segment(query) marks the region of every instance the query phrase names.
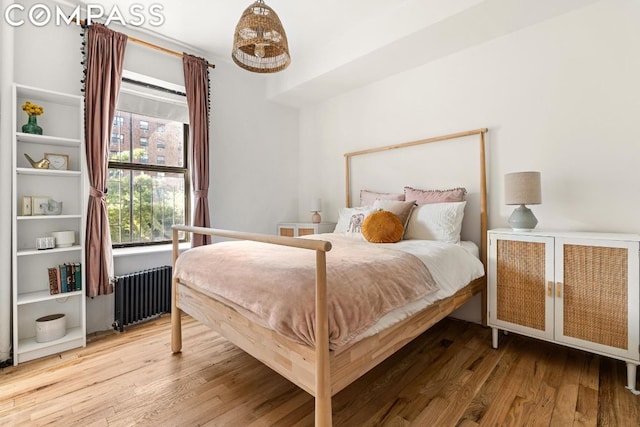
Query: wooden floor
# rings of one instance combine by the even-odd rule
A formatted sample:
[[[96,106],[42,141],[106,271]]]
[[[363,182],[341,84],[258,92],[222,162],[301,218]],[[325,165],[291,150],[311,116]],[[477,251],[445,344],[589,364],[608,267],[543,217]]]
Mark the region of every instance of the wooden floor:
[[[91,342],[86,348],[0,370],[0,425],[129,426],[134,425],[169,426],[313,426],[313,398],[195,321],[186,317],[183,322],[183,354],[171,355],[169,316]],[[570,426],[637,426],[640,422],[640,398],[625,390],[625,363],[514,335],[503,336],[499,350],[490,349],[490,330],[474,324],[445,319],[365,376],[333,398],[334,426],[495,426],[499,425]]]

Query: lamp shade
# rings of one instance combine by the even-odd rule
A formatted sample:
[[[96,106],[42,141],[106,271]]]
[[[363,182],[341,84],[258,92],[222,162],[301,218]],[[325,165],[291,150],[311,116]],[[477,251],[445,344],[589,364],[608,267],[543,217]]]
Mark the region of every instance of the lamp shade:
[[[505,204],[510,205],[522,205],[541,204],[541,187],[540,172],[535,172],[529,171],[527,172],[522,172],[510,173],[505,175]]]
[[[311,200],[310,207],[310,211],[313,212],[318,212],[322,211],[322,199],[320,198],[314,198],[312,199]]]
[[[290,58],[287,38],[283,27],[279,18],[273,9],[266,5],[263,0],[258,0],[249,6],[243,13],[235,29],[232,58],[235,63],[246,70],[259,73],[271,73],[283,70],[290,64]]]

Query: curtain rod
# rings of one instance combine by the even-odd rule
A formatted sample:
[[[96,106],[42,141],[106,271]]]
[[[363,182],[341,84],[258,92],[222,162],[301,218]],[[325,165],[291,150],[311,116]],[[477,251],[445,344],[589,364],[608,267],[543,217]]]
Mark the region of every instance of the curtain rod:
[[[183,59],[184,55],[181,53],[143,40],[127,35],[129,41],[133,42],[140,45],[156,50],[178,57]],[[215,64],[207,62],[209,67],[215,69]],[[79,25],[85,26],[87,21],[81,20]],[[71,22],[77,22],[74,17]]]

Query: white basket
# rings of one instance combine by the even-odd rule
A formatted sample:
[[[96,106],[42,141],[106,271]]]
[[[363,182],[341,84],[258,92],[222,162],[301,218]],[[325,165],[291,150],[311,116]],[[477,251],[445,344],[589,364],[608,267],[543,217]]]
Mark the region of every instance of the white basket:
[[[66,318],[65,314],[52,314],[36,319],[36,342],[41,343],[55,340],[64,337],[66,333]]]

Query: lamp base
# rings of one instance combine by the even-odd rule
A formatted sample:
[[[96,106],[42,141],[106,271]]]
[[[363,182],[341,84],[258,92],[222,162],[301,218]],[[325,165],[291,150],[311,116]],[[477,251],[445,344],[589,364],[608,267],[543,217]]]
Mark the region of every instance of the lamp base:
[[[508,222],[514,231],[531,231],[534,229],[538,222],[532,211],[524,205],[521,205],[515,209],[509,218]]]
[[[312,219],[312,223],[316,224],[321,222],[321,217],[319,213],[318,212],[314,212],[311,218]]]

